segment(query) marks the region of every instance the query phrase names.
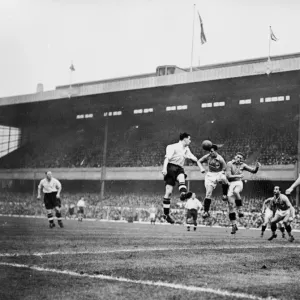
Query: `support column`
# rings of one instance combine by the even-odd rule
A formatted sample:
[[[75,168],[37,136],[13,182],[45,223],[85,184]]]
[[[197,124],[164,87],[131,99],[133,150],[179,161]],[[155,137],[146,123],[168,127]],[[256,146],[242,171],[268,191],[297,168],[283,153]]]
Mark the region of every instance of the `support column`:
[[[297,179],[300,173],[300,104],[298,100],[298,131],[297,148],[297,158],[296,169],[297,171],[295,175],[295,180]],[[296,189],[296,205],[298,208],[299,204],[299,185]],[[300,99],[300,94],[298,96]]]
[[[107,115],[105,118],[105,125],[104,138],[103,153],[103,157],[101,169],[101,185],[100,200],[102,200],[104,199],[105,191],[105,185],[106,169],[106,165],[107,147],[108,129],[108,121],[109,117]]]
[[[187,190],[190,191],[190,180],[188,180],[187,183]]]

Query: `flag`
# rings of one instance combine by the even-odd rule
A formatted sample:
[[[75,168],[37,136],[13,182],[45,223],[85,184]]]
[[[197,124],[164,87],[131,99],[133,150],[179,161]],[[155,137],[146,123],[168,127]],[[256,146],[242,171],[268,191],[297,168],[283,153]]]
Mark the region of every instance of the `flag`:
[[[200,29],[201,33],[200,34],[201,44],[203,44],[207,42],[206,37],[204,32],[203,23],[200,15],[198,11],[198,13],[200,24]]]
[[[271,40],[276,41],[278,40],[274,33],[273,32],[271,26],[270,27],[270,36]]]
[[[71,72],[72,71],[75,71],[75,66],[74,68],[73,62],[70,67]]]

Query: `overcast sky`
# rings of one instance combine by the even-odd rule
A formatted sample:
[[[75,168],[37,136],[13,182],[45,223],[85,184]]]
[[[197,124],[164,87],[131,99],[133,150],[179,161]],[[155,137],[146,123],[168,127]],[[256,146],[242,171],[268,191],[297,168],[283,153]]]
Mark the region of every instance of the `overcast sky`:
[[[295,0],[127,0],[0,0],[0,52],[0,97],[36,92],[36,83],[43,82],[45,90],[54,89],[56,85],[69,84],[69,67],[72,60],[76,70],[73,74],[73,82],[82,82],[145,73],[154,72],[158,65],[173,64],[182,67],[190,67],[193,18],[193,4],[195,3],[203,20],[207,43],[200,47],[200,33],[199,20],[195,18],[194,65],[198,65],[199,59],[202,65],[268,56],[268,38],[270,24],[279,41],[272,43],[271,54],[275,55],[300,52],[299,30],[300,26],[300,1]]]

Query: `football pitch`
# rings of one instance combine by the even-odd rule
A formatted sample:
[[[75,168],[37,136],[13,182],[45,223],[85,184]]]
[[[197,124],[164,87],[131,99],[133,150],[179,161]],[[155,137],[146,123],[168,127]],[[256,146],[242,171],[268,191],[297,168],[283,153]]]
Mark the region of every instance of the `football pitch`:
[[[168,299],[176,300],[181,299],[300,299],[300,233],[294,233],[295,243],[290,243],[279,234],[276,240],[267,241],[271,231],[266,231],[264,238],[260,238],[260,230],[239,230],[235,236],[230,235],[230,228],[221,228],[199,227],[196,232],[187,232],[184,226],[136,224],[131,223],[95,222],[68,220],[64,221],[65,228],[48,229],[47,219],[0,217],[0,299],[26,300],[31,299]]]

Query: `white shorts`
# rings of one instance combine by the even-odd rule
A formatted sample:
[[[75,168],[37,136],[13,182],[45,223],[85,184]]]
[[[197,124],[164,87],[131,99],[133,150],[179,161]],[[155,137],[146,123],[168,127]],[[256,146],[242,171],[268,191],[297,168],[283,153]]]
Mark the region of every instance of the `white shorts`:
[[[282,210],[277,210],[275,214],[275,217],[276,215],[285,218],[283,217],[290,216],[290,209],[285,210],[284,211]]]
[[[220,182],[224,182],[226,181],[226,177],[224,173],[223,175],[223,172],[207,172],[205,176],[205,187],[211,186],[215,189],[218,183]]]
[[[293,221],[292,215],[290,209],[284,211],[282,210],[277,210],[274,217],[275,218],[280,222],[284,223],[283,222],[289,223]]]
[[[273,211],[271,209],[267,207],[265,211],[264,219],[264,223],[269,223],[272,218],[273,218]]]
[[[243,189],[243,183],[240,179],[240,181],[236,181],[230,182],[229,188],[228,190],[228,194],[226,195],[230,196],[234,196],[234,192],[233,194],[235,188],[238,187],[240,187],[240,193]]]
[[[150,220],[155,220],[156,216],[156,214],[154,213],[150,213]]]

